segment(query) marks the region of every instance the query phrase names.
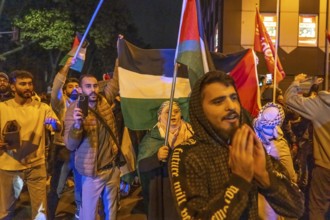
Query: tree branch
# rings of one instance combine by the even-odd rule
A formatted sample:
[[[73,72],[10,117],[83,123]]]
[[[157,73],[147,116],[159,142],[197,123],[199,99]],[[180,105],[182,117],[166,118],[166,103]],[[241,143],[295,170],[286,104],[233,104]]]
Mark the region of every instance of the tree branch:
[[[14,49],[1,54],[0,55],[0,59],[1,61],[5,61],[6,60],[6,56],[13,54],[22,50],[26,47],[31,45],[32,44],[36,43],[39,40],[33,40],[26,44],[22,44],[22,45]]]

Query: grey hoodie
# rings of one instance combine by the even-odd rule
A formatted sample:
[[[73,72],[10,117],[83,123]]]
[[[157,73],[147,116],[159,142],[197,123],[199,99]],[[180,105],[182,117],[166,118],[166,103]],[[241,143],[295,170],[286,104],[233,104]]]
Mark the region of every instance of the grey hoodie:
[[[330,93],[326,91],[320,91],[316,97],[304,97],[298,93],[301,91],[299,82],[294,81],[289,87],[285,93],[284,97],[287,105],[289,107],[295,111],[303,117],[312,121],[314,129],[313,142],[313,152],[316,165],[323,167],[330,170],[330,146],[329,148],[330,140]]]

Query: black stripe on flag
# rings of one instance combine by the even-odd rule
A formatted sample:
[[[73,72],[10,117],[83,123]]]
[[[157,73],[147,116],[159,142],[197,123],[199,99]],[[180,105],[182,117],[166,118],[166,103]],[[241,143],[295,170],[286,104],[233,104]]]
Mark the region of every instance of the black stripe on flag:
[[[118,46],[118,54],[119,66],[125,69],[136,73],[153,75],[160,76],[172,77],[174,70],[174,65],[175,49],[142,49],[137,47],[123,39],[119,39]],[[181,64],[178,70],[177,77],[188,78],[188,74],[187,67]]]

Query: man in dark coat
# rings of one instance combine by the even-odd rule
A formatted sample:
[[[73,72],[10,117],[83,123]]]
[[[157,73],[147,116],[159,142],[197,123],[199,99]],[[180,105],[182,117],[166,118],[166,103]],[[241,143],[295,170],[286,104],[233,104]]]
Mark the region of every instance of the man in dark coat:
[[[13,93],[10,88],[9,79],[7,74],[3,72],[0,72],[0,102],[1,102],[5,101],[14,97]]]
[[[244,121],[241,104],[232,78],[222,72],[217,71],[207,73],[197,81],[192,91],[189,110],[192,127],[195,133],[193,137],[174,149],[169,164],[171,186],[181,219],[258,219],[258,213],[257,194],[261,193],[276,212],[280,215],[288,217],[299,218],[303,213],[303,195],[297,186],[284,174],[283,170],[276,169],[270,159],[266,154],[264,148],[251,128]],[[277,162],[275,167],[281,167]]]

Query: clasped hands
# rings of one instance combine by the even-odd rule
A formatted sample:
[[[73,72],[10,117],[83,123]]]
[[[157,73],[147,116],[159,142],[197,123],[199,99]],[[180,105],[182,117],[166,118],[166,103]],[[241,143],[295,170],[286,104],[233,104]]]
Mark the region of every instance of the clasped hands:
[[[262,144],[252,129],[252,128],[245,124],[243,124],[236,132],[233,137],[232,142],[230,146],[229,165],[233,173],[243,178],[250,183],[254,178],[262,187],[266,188],[270,185],[270,181],[268,172],[266,169],[266,157],[264,148]]]

